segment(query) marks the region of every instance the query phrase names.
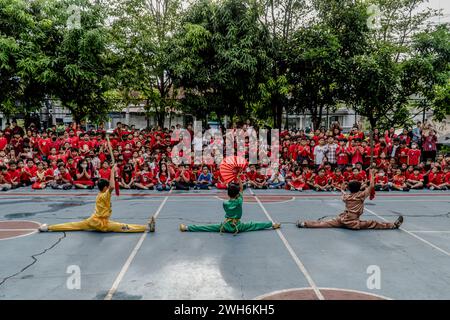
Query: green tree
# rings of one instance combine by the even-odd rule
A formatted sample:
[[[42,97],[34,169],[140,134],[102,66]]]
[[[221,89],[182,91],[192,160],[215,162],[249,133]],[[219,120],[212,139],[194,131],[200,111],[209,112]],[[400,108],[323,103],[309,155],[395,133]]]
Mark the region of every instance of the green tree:
[[[253,1],[226,0],[218,2],[206,0],[200,0],[192,5],[187,11],[182,22],[183,28],[175,34],[170,51],[170,58],[172,64],[169,70],[177,85],[184,89],[184,95],[183,104],[186,110],[204,119],[208,112],[214,111],[220,119],[225,115],[236,115],[238,119],[248,116],[252,105],[260,100],[260,87],[267,79],[267,72],[270,60],[267,55],[268,37],[267,30],[259,23],[260,13],[258,8]]]
[[[148,117],[154,115],[159,125],[163,126],[167,108],[172,108],[176,105],[177,91],[173,84],[172,78],[167,74],[169,43],[173,34],[179,28],[181,9],[181,0],[119,0],[112,8],[110,13],[113,17],[112,32],[121,67],[116,77],[117,89],[120,93],[124,105],[145,101],[145,109]]]
[[[337,104],[339,97],[339,79],[343,64],[343,60],[340,54],[341,46],[336,35],[325,25],[316,25],[316,26],[297,31],[291,44],[292,48],[288,61],[288,66],[289,70],[288,79],[292,86],[291,94],[293,103],[297,112],[303,112],[305,111],[311,115],[312,123],[315,129],[319,128],[322,119],[323,113],[327,107],[332,109]]]

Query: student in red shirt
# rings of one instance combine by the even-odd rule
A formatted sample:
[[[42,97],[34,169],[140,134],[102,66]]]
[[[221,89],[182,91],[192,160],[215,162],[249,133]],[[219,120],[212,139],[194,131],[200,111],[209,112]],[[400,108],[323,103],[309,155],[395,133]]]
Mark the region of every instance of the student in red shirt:
[[[81,189],[89,189],[87,188],[93,189],[94,187],[94,183],[92,180],[93,175],[92,171],[88,168],[88,164],[87,160],[83,159],[78,163],[75,178],[76,176],[76,180],[73,182],[75,187]]]
[[[336,168],[334,171],[334,172],[335,173],[328,177],[331,181],[331,186],[332,186],[334,191],[339,190],[345,190],[346,186],[345,182],[345,178],[343,174],[342,175],[342,171],[340,168]]]
[[[375,177],[375,190],[378,191],[389,191],[389,182],[388,178],[385,173],[383,169],[379,169],[376,176]]]
[[[342,171],[349,162],[349,154],[348,149],[346,146],[347,141],[346,139],[342,139],[340,140],[339,141],[339,145],[337,149],[336,148],[337,165]]]
[[[11,183],[11,188],[14,189],[20,187],[20,182],[21,184],[20,177],[20,170],[17,169],[17,165],[16,162],[12,161],[10,163],[9,161],[9,166],[8,173],[10,177]]]
[[[428,185],[427,185],[430,190],[447,190],[446,185],[443,178],[443,174],[439,165],[435,165],[432,169],[428,176],[428,181],[429,181]]]
[[[131,163],[127,163],[123,168],[123,170],[121,170],[119,186],[123,189],[132,189],[135,185],[135,181],[136,179],[132,164]]]
[[[395,174],[392,179],[391,185],[391,189],[393,190],[400,191],[409,191],[409,189],[406,184],[406,179],[404,175],[402,173],[401,169],[396,169]]]
[[[358,138],[354,140],[356,145],[349,150],[351,154],[351,163],[354,164],[358,163],[358,162],[362,163],[363,159],[364,149],[361,145],[361,139]]]
[[[28,159],[30,160],[27,160],[27,165],[23,167],[20,171],[21,177],[20,175],[20,180],[23,185],[28,186],[32,184],[33,177],[34,177],[37,170],[37,168],[33,160],[32,159]]]
[[[45,189],[47,186],[47,172],[44,168],[44,166],[42,162],[39,162],[37,165],[37,170],[35,173],[34,177],[34,182],[32,185],[32,189]]]
[[[177,190],[188,190],[190,189],[191,181],[191,174],[189,170],[189,166],[190,165],[186,164],[185,165],[181,165],[175,176],[174,183]]]
[[[99,176],[101,179],[110,180],[111,170],[110,166],[108,161],[104,161],[102,164],[102,166],[99,170]]]
[[[360,169],[356,167],[352,169],[352,175],[350,176],[348,176],[347,181],[357,181],[361,182],[362,185],[365,180],[364,177],[361,173]]]
[[[6,166],[2,165],[0,167],[0,191],[6,191],[10,190],[12,186],[11,183],[11,179],[9,173],[6,171],[8,170]]]
[[[400,146],[398,152],[398,163],[401,164],[407,164],[408,160],[408,154],[409,150],[406,145],[406,142],[402,140],[400,142]]]
[[[59,163],[58,165],[58,169],[59,170],[55,171],[54,179],[55,180],[48,184],[50,185],[52,189],[64,190],[68,190],[72,188],[73,184],[73,179],[69,172],[66,168],[64,164],[65,163]]]
[[[420,174],[420,170],[417,166],[413,169],[413,173],[408,176],[406,181],[406,185],[411,189],[423,189],[424,185],[424,178],[422,174]]]
[[[0,151],[5,151],[6,149],[6,147],[8,143],[8,141],[6,137],[4,137],[4,135],[3,131],[0,130]]]
[[[137,189],[146,190],[153,190],[155,184],[154,177],[147,163],[142,164],[142,169],[136,176],[136,181],[135,185]]]
[[[361,144],[361,145],[363,149],[363,160],[362,162],[363,168],[367,168],[370,166],[371,148],[368,144],[367,141],[363,140]]]
[[[247,183],[248,187],[253,188],[259,188],[261,187],[257,181],[256,182],[257,176],[256,166],[252,164],[249,168],[250,170],[246,173]]]
[[[353,166],[351,164],[347,164],[345,167],[345,172],[344,170],[343,174],[345,181],[350,181],[350,178],[353,174],[352,169],[353,171]]]
[[[263,174],[262,175],[261,169],[262,171],[261,167],[258,167],[257,170],[256,178],[256,182],[259,186],[259,188],[263,189],[267,189],[268,187],[268,181],[267,183],[268,178]]]
[[[171,183],[172,183],[170,174],[169,173],[167,166],[165,163],[160,163],[158,172],[156,176],[157,183],[157,187],[156,187],[158,191],[167,191],[171,189]]]
[[[311,149],[309,145],[307,145],[307,139],[302,137],[300,141],[300,143],[297,147],[297,162],[300,163],[304,161],[305,160],[310,161],[311,153]]]
[[[324,168],[318,170],[318,174],[315,176],[314,181],[314,189],[317,191],[328,191],[332,188],[330,184],[328,176],[327,176]]]
[[[410,176],[414,174],[414,167],[412,166],[408,166],[404,173],[405,175],[406,180],[408,180]],[[405,166],[407,165],[403,163],[402,168]]]
[[[446,184],[447,189],[450,189],[450,167],[448,166],[447,165],[444,169],[444,181]]]
[[[293,169],[292,173],[288,174],[289,181],[288,179],[287,184],[287,185],[292,191],[296,190],[297,191],[302,191],[306,186],[306,182],[304,177],[302,173],[302,169],[299,167],[297,167]]]
[[[407,163],[408,165],[417,166],[419,163],[421,155],[421,151],[418,149],[416,148],[418,147],[417,143],[413,142],[411,146],[411,149],[408,150],[407,155]]]

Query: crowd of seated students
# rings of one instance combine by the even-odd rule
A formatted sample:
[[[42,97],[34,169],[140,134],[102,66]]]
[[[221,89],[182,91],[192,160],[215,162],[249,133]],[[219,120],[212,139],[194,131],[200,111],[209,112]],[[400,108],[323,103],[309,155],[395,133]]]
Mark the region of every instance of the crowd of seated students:
[[[359,180],[364,186],[369,179],[368,170],[370,166],[377,168],[376,189],[380,191],[408,191],[412,189],[450,190],[450,157],[437,153],[437,138],[433,129],[425,127],[418,123],[415,128],[397,135],[393,128],[382,133],[374,131],[372,148],[366,135],[356,125],[348,134],[344,134],[338,124],[334,123],[329,129],[321,128],[309,134],[302,130],[285,130],[280,132],[280,157],[278,166],[269,168],[267,163],[252,164],[240,175],[246,187],[258,189],[273,189],[329,191],[344,189],[350,180]],[[24,187],[35,189],[50,188],[64,190],[73,189],[92,189],[100,178],[108,179],[111,173],[112,160],[103,128],[86,132],[76,123],[59,130],[55,127],[39,132],[33,124],[25,130],[14,122],[0,132],[0,190],[4,191]],[[138,130],[119,123],[109,137],[114,159],[118,166],[117,178],[121,189],[133,189],[166,191],[172,188],[181,190],[200,189],[226,189],[227,185],[222,178],[217,164],[175,164],[172,160],[172,148],[179,142],[171,139],[172,134],[179,126],[164,129],[157,127],[147,130]],[[238,127],[246,130],[251,128],[248,123]],[[193,137],[192,127],[188,126],[187,131]],[[248,148],[249,138],[244,141]]]

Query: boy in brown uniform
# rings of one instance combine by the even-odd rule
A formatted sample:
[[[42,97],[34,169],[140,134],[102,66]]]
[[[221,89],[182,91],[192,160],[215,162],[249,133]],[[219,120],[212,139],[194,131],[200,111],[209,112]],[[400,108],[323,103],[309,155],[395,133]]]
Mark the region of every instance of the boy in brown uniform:
[[[344,202],[346,207],[345,211],[333,219],[322,221],[297,221],[297,227],[302,228],[346,228],[354,230],[367,229],[398,229],[403,222],[403,217],[399,216],[397,220],[393,223],[389,222],[382,222],[371,220],[368,221],[360,220],[360,216],[363,214],[364,208],[364,202],[366,198],[370,196],[370,192],[374,187],[374,181],[375,171],[372,169],[370,183],[369,187],[362,191],[360,191],[361,187],[361,182],[353,180],[349,182],[348,187],[351,193],[349,194],[342,191],[342,199]]]

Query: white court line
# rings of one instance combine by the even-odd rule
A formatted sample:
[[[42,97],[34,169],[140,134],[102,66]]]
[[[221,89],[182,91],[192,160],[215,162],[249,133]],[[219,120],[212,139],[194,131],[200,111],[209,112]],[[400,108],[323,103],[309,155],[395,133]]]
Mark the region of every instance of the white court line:
[[[319,300],[325,300],[322,294],[315,283],[307,270],[286,239],[280,229],[275,230],[285,246],[296,264],[305,277],[308,282]],[[269,220],[273,223],[275,222],[273,220],[257,196],[253,192],[250,188],[250,193],[254,196],[258,203],[261,208]]]
[[[432,243],[413,233],[412,232],[401,227],[398,229],[401,230],[415,238],[424,243],[427,244],[433,248],[444,254],[448,256],[450,256],[450,252],[447,251],[437,246]],[[371,210],[365,208],[363,209],[370,213],[385,221],[389,221]]]
[[[25,234],[12,237],[4,238],[5,239],[0,239],[0,241],[5,241],[18,238],[24,237],[35,234],[39,231],[35,229],[35,230],[29,233]]]
[[[295,199],[294,195],[291,199],[278,201],[269,201],[265,203],[267,204],[277,204],[291,202],[295,200]],[[215,201],[217,199],[223,201],[227,201],[227,199],[221,198],[219,196],[215,196],[215,199],[211,199]],[[258,204],[256,203],[248,202],[247,200],[246,204]],[[256,198],[256,195],[255,196]]]
[[[3,231],[34,231],[38,230],[36,228],[32,229],[4,229],[0,228],[0,232]]]
[[[435,230],[409,230],[409,232],[416,233],[450,233],[450,231],[446,230],[441,231]]]
[[[130,255],[126,261],[108,293],[105,297],[104,300],[112,300],[112,298],[114,294],[117,290],[119,285],[126,273],[135,257],[143,242],[148,232],[144,232],[141,236],[138,242],[130,254]],[[169,197],[169,195],[167,195],[162,202],[153,216],[156,219],[160,213],[162,209],[166,203]],[[169,194],[171,193],[173,189],[169,190]]]

